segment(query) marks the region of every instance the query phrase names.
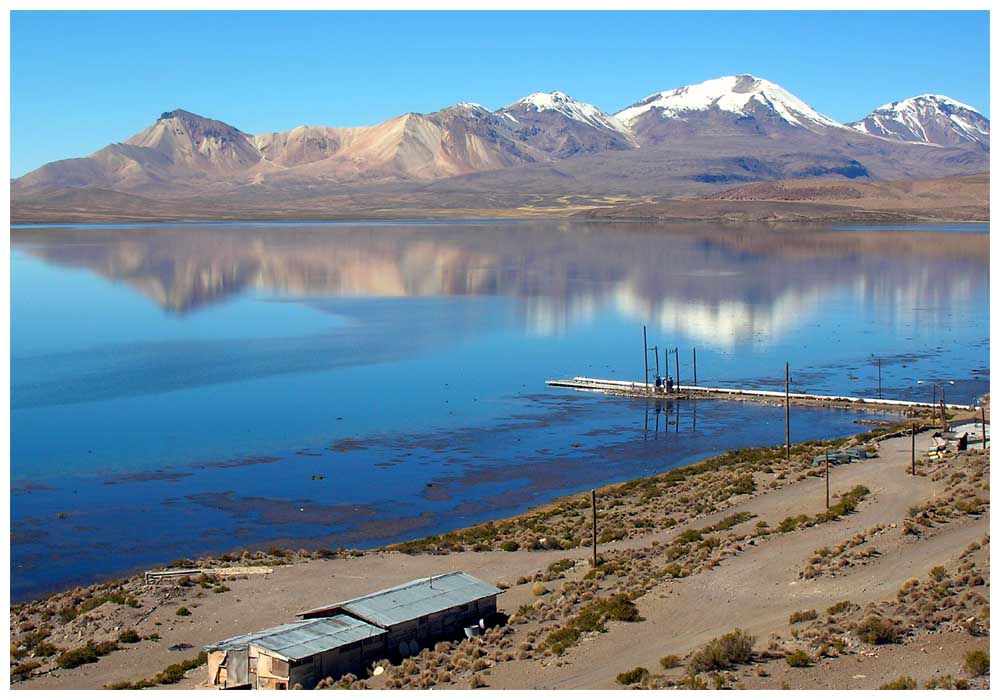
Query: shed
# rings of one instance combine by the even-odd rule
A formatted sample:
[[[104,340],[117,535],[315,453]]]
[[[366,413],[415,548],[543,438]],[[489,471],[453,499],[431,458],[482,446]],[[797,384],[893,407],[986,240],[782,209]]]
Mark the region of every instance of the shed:
[[[204,646],[207,656],[208,678],[209,685],[224,688],[232,688],[246,686],[250,683],[249,673],[248,652],[250,642],[258,636],[270,634],[302,626],[306,621],[297,621],[258,632],[239,635]]]
[[[445,574],[416,580],[350,600],[298,613],[304,619],[316,619],[340,614],[349,615],[386,630],[386,649],[389,655],[403,657],[418,653],[420,648],[441,640],[461,636],[464,628],[496,614],[496,598],[501,589],[464,572],[452,572]]]
[[[248,652],[251,687],[259,689],[287,689],[299,685],[306,689],[312,688],[322,679],[328,677],[337,678],[350,672],[359,673],[370,662],[386,656],[386,633],[382,628],[345,615],[335,615],[330,617],[306,620],[259,633],[249,641]]]

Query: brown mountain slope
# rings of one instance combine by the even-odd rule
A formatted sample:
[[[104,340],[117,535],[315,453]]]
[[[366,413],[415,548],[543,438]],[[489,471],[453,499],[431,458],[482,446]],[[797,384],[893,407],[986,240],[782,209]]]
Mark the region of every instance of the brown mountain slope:
[[[989,221],[989,173],[981,173],[967,176],[921,180],[901,180],[884,182],[793,180],[750,184],[700,198],[668,199],[629,205],[596,208],[578,214],[585,217],[623,219],[693,219],[716,220],[895,222],[918,221]]]

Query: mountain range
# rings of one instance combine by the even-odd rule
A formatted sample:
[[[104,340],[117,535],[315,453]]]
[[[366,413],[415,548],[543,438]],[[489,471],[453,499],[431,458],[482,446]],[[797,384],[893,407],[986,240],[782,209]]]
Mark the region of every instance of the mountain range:
[[[988,171],[990,121],[970,107],[941,95],[923,95],[880,107],[860,121],[841,125],[773,82],[750,75],[736,75],[653,94],[613,114],[559,92],[535,93],[496,111],[465,101],[429,114],[408,113],[369,127],[300,126],[288,131],[252,135],[226,123],[179,109],[163,113],[153,124],[123,142],[111,144],[86,157],[55,161],[12,181],[12,213],[54,211],[87,211],[124,212],[167,207],[174,216],[239,205],[251,216],[337,211],[383,210],[490,210],[581,203],[704,194],[750,182],[795,178],[893,179],[938,177]]]

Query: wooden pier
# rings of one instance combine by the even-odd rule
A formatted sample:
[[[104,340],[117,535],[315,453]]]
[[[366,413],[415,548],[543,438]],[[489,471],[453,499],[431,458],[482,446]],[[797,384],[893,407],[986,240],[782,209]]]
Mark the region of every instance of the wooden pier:
[[[547,386],[602,393],[633,398],[664,400],[707,399],[764,401],[785,402],[787,392],[687,385],[676,385],[669,391],[641,381],[637,382],[583,377],[545,381]],[[786,398],[797,405],[809,405],[825,407],[876,410],[911,414],[925,410],[933,411],[940,410],[941,404],[867,397],[824,395],[789,392]],[[949,410],[971,411],[976,408],[970,405],[946,403],[945,408]]]

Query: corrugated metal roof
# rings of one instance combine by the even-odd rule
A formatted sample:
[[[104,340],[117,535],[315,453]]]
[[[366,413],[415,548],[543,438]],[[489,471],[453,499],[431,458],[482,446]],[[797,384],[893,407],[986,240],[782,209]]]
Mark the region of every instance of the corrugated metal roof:
[[[500,593],[500,589],[464,572],[453,572],[442,575],[420,579],[337,604],[300,613],[304,616],[334,609],[341,610],[383,627],[391,626]]]
[[[381,628],[345,615],[337,615],[332,617],[303,621],[293,625],[287,625],[282,629],[276,628],[269,633],[259,633],[251,641],[255,645],[294,661],[310,657],[364,639],[368,639],[382,635],[386,632]]]
[[[301,626],[309,621],[295,621],[256,632],[239,635],[210,644],[204,646],[203,649],[207,652],[222,650],[229,651],[245,649],[249,643],[260,637],[278,633]]]

